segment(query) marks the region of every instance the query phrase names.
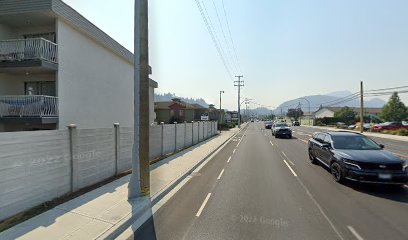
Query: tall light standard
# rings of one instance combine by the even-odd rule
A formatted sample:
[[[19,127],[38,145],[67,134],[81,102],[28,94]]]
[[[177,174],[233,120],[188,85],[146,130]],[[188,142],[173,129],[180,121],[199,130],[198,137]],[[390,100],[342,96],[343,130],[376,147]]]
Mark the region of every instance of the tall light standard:
[[[298,99],[303,99],[307,101],[308,105],[308,109],[309,115],[308,120],[309,118],[309,127],[311,125],[310,122],[310,116],[311,118],[310,113],[311,115],[310,108],[310,101],[307,99],[303,97],[302,97]]]
[[[221,131],[222,125],[222,115],[221,117],[222,109],[221,105],[222,103],[222,93],[224,93],[224,91],[220,91],[220,97],[219,101],[220,99],[219,112],[219,118],[220,130],[220,134],[222,130]]]

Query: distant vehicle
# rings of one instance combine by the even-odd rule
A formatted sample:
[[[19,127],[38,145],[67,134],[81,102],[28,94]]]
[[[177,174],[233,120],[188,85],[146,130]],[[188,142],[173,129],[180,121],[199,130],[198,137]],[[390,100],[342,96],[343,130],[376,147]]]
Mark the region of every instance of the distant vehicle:
[[[271,129],[273,123],[271,122],[273,121],[266,121],[265,124],[265,129]]]
[[[363,129],[366,130],[370,130],[372,126],[370,125],[372,124],[366,123],[364,124],[363,125]],[[348,129],[359,129],[360,127],[360,125],[358,124],[354,124],[356,125],[352,125],[348,126]]]
[[[309,158],[312,163],[320,162],[330,169],[335,181],[340,182],[347,180],[368,183],[393,184],[402,186],[408,182],[408,163],[404,160],[393,154],[383,149],[384,146],[375,142],[369,138],[361,134],[355,132],[341,131],[335,132],[319,132],[315,133],[308,143],[308,150]]]
[[[408,126],[408,121],[402,121],[402,123],[404,126]]]
[[[346,128],[351,129],[355,129],[356,127],[356,125],[350,125]]]
[[[251,119],[251,122],[254,122],[254,119]]]
[[[272,125],[272,135],[274,135],[276,139],[277,138],[281,136],[285,136],[289,138],[292,138],[292,131],[290,127],[285,123],[276,123]]]
[[[297,121],[293,121],[292,125],[295,126],[300,126],[300,122],[296,120]]]
[[[404,128],[408,129],[408,126],[404,125],[400,122],[384,122],[386,123],[382,123],[374,125],[372,128],[374,131],[391,130],[397,130],[403,128]]]

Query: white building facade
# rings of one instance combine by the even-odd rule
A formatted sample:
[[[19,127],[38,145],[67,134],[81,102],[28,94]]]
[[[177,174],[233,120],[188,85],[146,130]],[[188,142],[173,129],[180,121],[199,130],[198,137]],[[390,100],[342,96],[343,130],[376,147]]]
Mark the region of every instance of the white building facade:
[[[63,129],[70,124],[75,124],[80,128],[101,128],[112,127],[112,123],[119,123],[123,126],[133,126],[133,100],[134,78],[133,54],[91,23],[78,13],[60,0],[3,0],[0,6],[0,131],[11,131]],[[149,101],[152,109],[154,90],[157,86],[156,82],[150,79],[150,94]],[[154,111],[150,112],[150,122],[154,121]]]

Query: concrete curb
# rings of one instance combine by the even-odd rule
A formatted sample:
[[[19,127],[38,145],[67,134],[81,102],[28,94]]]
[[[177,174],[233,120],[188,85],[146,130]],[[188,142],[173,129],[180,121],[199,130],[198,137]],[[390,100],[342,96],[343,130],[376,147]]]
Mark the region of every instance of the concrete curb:
[[[223,142],[215,149],[208,154],[202,159],[193,166],[185,171],[185,172],[171,182],[164,188],[149,199],[148,197],[144,197],[142,201],[143,206],[140,207],[140,210],[132,212],[127,216],[119,223],[98,237],[97,239],[127,239],[133,236],[120,236],[124,231],[130,227],[137,229],[141,226],[153,215],[151,208],[162,199],[173,189],[180,183],[190,175],[196,169],[211,156],[216,152],[222,149],[230,140],[247,127],[247,125],[237,132]]]

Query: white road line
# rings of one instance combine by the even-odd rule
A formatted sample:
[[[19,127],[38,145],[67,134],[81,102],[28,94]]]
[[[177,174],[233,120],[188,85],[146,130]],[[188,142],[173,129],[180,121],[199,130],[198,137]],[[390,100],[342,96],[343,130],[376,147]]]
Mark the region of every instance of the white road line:
[[[201,214],[211,195],[211,193],[208,193],[204,201],[196,214],[196,217],[199,217]]]
[[[286,158],[288,159],[287,155],[282,151],[281,152],[285,157]]]
[[[229,163],[232,157],[230,156],[227,161],[227,163]]]
[[[290,170],[295,177],[297,177],[297,174],[295,172],[291,167],[286,160],[283,160],[284,162]]]
[[[333,223],[330,219],[325,213],[320,205],[313,196],[308,189],[301,180],[300,178],[297,178],[298,181],[303,188],[306,192],[306,193],[316,206],[327,221],[332,228],[334,232],[338,235],[339,239],[344,240],[344,239]]]
[[[273,147],[275,145],[270,141],[270,143]]]
[[[240,141],[239,141],[236,147],[238,147],[240,143]]]
[[[223,173],[224,173],[224,169],[222,169],[222,170],[217,178],[217,180],[220,180]]]
[[[356,238],[356,239],[360,240],[364,240],[364,238],[359,235],[355,229],[351,226],[347,226],[347,227],[350,231]]]
[[[233,155],[235,153],[236,149],[234,149],[233,151]]]
[[[292,161],[288,159],[289,163],[293,166],[295,166],[295,165]]]

